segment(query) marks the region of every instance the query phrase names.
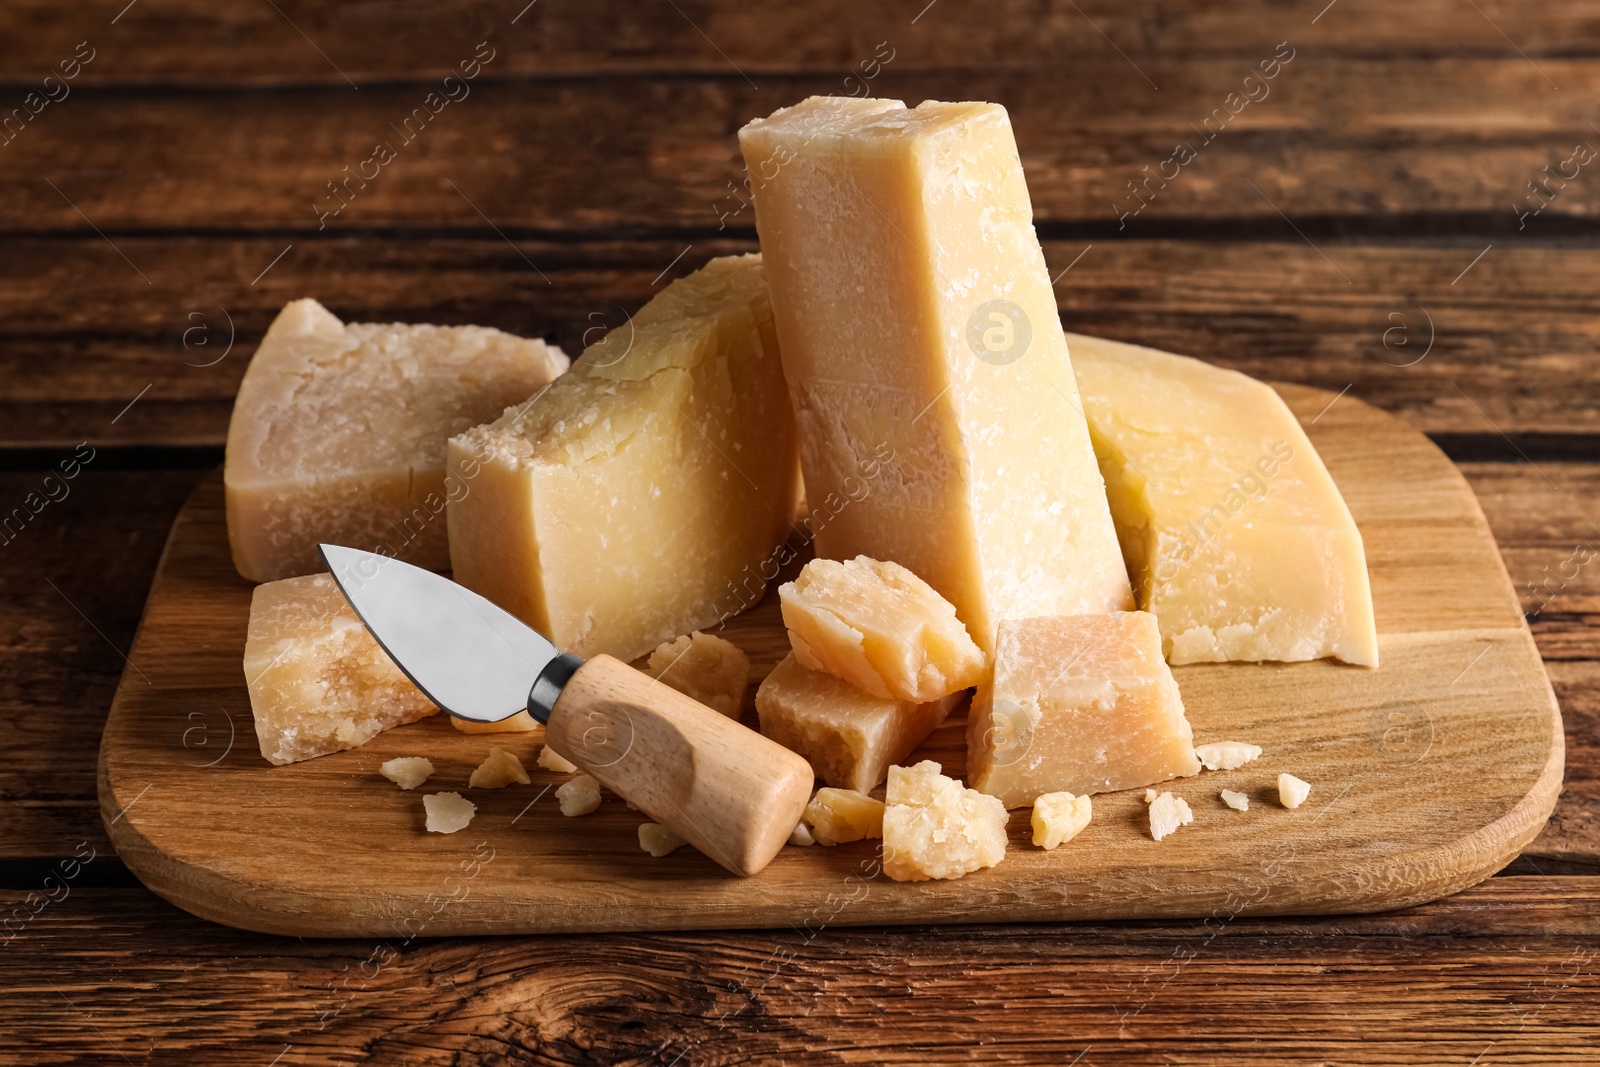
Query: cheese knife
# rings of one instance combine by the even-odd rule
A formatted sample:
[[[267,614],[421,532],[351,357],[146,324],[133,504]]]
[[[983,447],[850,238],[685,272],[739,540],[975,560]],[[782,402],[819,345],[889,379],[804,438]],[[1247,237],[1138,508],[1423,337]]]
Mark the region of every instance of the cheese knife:
[[[479,722],[497,722],[525,710],[545,726],[549,746],[731,872],[745,877],[760,872],[785,844],[809,800],[814,774],[805,758],[606,654],[584,660],[556,649],[548,639],[484,597],[436,573],[375,553],[323,543],[319,549],[340,589],[374,639],[426,696],[452,716]]]

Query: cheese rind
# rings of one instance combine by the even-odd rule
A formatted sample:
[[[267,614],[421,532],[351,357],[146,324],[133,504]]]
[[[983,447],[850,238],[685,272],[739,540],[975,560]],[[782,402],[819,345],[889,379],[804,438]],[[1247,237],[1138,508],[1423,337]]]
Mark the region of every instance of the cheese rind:
[[[1026,806],[1042,793],[1065,791],[1080,795],[1127,789],[1200,772],[1177,684],[1162,657],[1157,621],[1144,611],[1107,614],[1005,621],[1000,626],[992,680],[979,688],[968,722],[968,773],[974,787],[1001,798],[1009,809]]]
[[[533,393],[567,368],[568,358],[557,348],[485,327],[343,323],[314,300],[301,299],[286,305],[270,326],[243,376],[229,426],[224,477],[229,540],[239,574],[258,582],[324,570],[316,545],[326,542],[379,551],[434,570],[448,567],[445,512],[449,498],[472,492],[470,479],[445,479],[446,439]]]
[[[243,664],[260,751],[270,763],[280,765],[357,747],[383,731],[433,714],[439,710],[411,683],[367,631],[329,574],[314,574],[262,584],[253,589]]]
[[[804,757],[827,785],[868,793],[884,780],[889,768],[909,755],[948,715],[964,699],[958,692],[924,704],[872,696],[829,674],[808,669],[791,653],[765,678],[755,697],[761,733]]]
[[[696,631],[661,644],[650,655],[645,672],[676,690],[734,720],[740,719],[750,672],[749,658],[741,649],[722,638]]]
[[[863,556],[847,561],[812,559],[794,581],[780,586],[781,610],[796,658],[809,669],[828,672],[877,697],[925,703],[977,684],[984,672],[987,660],[956,615],[954,606],[904,566]]]
[[[1090,337],[1069,334],[1077,376],[1119,537],[1142,608],[1157,615],[1170,664],[1225,661],[1297,661],[1328,657],[1368,666],[1378,665],[1377,637],[1363,542],[1350,511],[1298,420],[1272,388],[1247,376],[1190,358]]]
[[[892,880],[909,881],[955,878],[997,864],[1005,857],[1007,812],[1001,802],[942,774],[940,764],[924,760],[910,768],[896,766],[889,770],[883,828],[883,870]]]
[[[840,502],[816,533],[816,554],[839,560],[864,555],[905,565],[951,601],[979,647],[990,650],[999,619],[1130,609],[1132,596],[1083,415],[1008,116],[997,104],[927,102],[908,110],[899,101],[815,97],[744,126],[739,135],[746,164],[765,178],[754,201],[787,380],[793,400],[808,499]]]
[[[588,658],[603,652],[630,661],[672,637],[713,624],[760,598],[764,564],[784,537],[795,505],[798,470],[794,432],[759,255],[724,257],[669,285],[625,324],[588,349],[569,371],[534,399],[449,441],[450,470],[477,469],[471,493],[451,502],[448,517],[453,578],[520,617],[563,649]]]

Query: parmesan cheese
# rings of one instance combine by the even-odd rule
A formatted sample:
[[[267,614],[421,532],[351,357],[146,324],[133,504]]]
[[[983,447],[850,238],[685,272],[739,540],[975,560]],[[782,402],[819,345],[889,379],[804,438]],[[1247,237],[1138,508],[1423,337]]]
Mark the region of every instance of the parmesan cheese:
[[[1074,838],[1090,823],[1092,815],[1092,804],[1089,796],[1076,796],[1068,792],[1041,794],[1034,802],[1031,820],[1034,845],[1051,851]]]
[[[1186,801],[1168,792],[1161,792],[1149,805],[1149,823],[1151,835],[1155,840],[1160,841],[1180,827],[1193,822],[1193,813]]]
[[[501,788],[512,783],[530,784],[531,779],[518,757],[513,753],[499,746],[492,746],[487,756],[469,777],[469,786],[475,788]]]
[[[1307,798],[1311,790],[1311,785],[1293,775],[1286,773],[1280,773],[1277,780],[1279,800],[1283,807],[1290,809],[1296,809],[1302,805]]]
[[[456,832],[466,827],[475,815],[476,806],[456,792],[437,793],[423,797],[426,817],[426,831],[449,834]]]
[[[599,808],[601,801],[600,783],[590,775],[582,774],[560,785],[556,790],[556,797],[563,816],[575,817],[591,813]]]
[[[1246,811],[1249,807],[1249,798],[1247,794],[1236,791],[1224,789],[1220,793],[1221,798],[1228,807],[1240,811]]]
[[[719,637],[696,631],[662,644],[651,653],[645,671],[674,689],[734,720],[740,719],[750,672],[749,657],[735,645]]]
[[[912,767],[892,767],[889,772],[883,827],[883,870],[892,880],[905,881],[954,878],[998,864],[1005,855],[1007,813],[1001,802],[942,774],[940,764],[924,760]]]
[[[434,772],[434,768],[430,760],[420,757],[402,757],[388,760],[381,764],[379,770],[380,774],[405,790],[411,790],[424,783]]]
[[[1195,746],[1195,754],[1206,770],[1233,770],[1252,761],[1261,755],[1262,749],[1258,746],[1246,743],[1228,741]]]
[[[671,830],[659,824],[648,822],[638,826],[638,837],[640,847],[654,857],[662,857],[682,846],[686,840]]]

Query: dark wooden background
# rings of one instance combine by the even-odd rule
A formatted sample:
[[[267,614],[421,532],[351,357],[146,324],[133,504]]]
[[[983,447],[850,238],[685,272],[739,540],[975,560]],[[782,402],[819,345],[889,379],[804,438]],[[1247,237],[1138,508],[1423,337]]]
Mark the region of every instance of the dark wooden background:
[[[0,1060],[145,1064],[894,1062],[1476,1064],[1600,1062],[1600,451],[1600,255],[1600,9],[1579,0],[1236,0],[1162,4],[1152,0],[922,0],[324,3],[307,0],[10,0],[0,8],[0,118],[76,54],[93,56],[0,150],[0,513],[49,488],[57,498],[0,542],[0,914]],[[747,120],[816,92],[997,101],[1011,110],[1064,320],[1070,328],[1192,353],[1266,377],[1343,390],[1406,417],[1457,459],[1479,496],[1523,599],[1566,718],[1568,783],[1547,831],[1503,874],[1455,898],[1399,914],[1335,919],[854,930],[417,942],[373,974],[370,944],[250,936],[191,918],[144,891],[110,852],[94,797],[97,739],[170,519],[199,479],[219,462],[232,398],[249,353],[282,303],[310,294],[347,319],[489,324],[568,345],[715,254],[754,247],[751,211],[740,208],[735,130]],[[1294,57],[1135,217],[1127,183],[1168,156],[1264,59]],[[402,146],[396,125],[463,60],[494,51],[469,91]],[[320,229],[315,205],[383,139],[397,156]],[[94,457],[70,483],[44,478],[83,442]]]

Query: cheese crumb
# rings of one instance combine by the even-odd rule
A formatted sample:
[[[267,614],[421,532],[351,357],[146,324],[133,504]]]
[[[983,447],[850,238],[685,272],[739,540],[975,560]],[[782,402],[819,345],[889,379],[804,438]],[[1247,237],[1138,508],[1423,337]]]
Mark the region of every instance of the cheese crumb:
[[[559,773],[573,773],[579,768],[547,745],[542,747],[536,762],[542,768]]]
[[[685,839],[662,825],[647,822],[640,825],[638,829],[638,837],[641,848],[653,856],[658,857],[665,856],[686,843]]]
[[[719,637],[696,631],[662,644],[651,653],[645,672],[674,689],[734,720],[740,719],[750,672],[749,657],[737,646]]]
[[[601,800],[601,794],[598,781],[588,774],[581,774],[557,787],[556,794],[562,815],[572,817],[589,814],[599,807]]]
[[[1236,791],[1224,789],[1220,794],[1222,800],[1232,809],[1242,811],[1249,810],[1249,798],[1247,794]]]
[[[1146,804],[1150,804],[1157,799],[1157,792],[1152,788],[1147,788],[1144,793],[1143,800]]]
[[[454,833],[466,827],[472,820],[477,809],[475,805],[456,792],[444,792],[423,797],[426,819],[426,831],[442,833]]]
[[[942,774],[940,764],[925,760],[910,768],[891,767],[888,774],[887,801],[883,826],[883,870],[892,880],[903,881],[955,878],[999,863],[1005,857],[1007,812],[1001,800],[980,792]]]
[[[524,710],[506,719],[487,723],[464,719],[452,716],[450,721],[456,730],[469,734],[487,734],[517,732],[528,732],[539,728],[539,724],[528,711]]]
[[[825,787],[819,789],[806,808],[803,817],[817,843],[828,846],[883,836],[884,803],[863,793],[847,789]]]
[[[1278,786],[1280,803],[1287,809],[1296,809],[1304,802],[1311,790],[1310,784],[1288,773],[1281,773],[1278,778]]]
[[[501,788],[511,783],[530,784],[531,780],[518,757],[513,753],[499,746],[492,746],[486,758],[472,773],[469,779],[469,786],[475,788]]]
[[[810,846],[816,843],[815,839],[807,825],[803,821],[796,826],[788,840],[788,844],[796,846]]]
[[[1225,741],[1196,746],[1195,751],[1196,756],[1207,770],[1232,770],[1244,765],[1259,757],[1262,753],[1261,747],[1243,742]]]
[[[1158,841],[1169,835],[1181,826],[1189,824],[1193,821],[1193,813],[1185,800],[1168,792],[1161,792],[1151,803],[1149,811],[1150,832],[1153,838]]]
[[[379,769],[380,774],[405,790],[410,790],[422,784],[435,771],[430,759],[419,757],[403,757],[389,760],[382,763]]]
[[[1089,824],[1092,814],[1091,798],[1087,795],[1076,796],[1068,791],[1042,794],[1035,800],[1032,813],[1033,843],[1049,851],[1071,840]]]

